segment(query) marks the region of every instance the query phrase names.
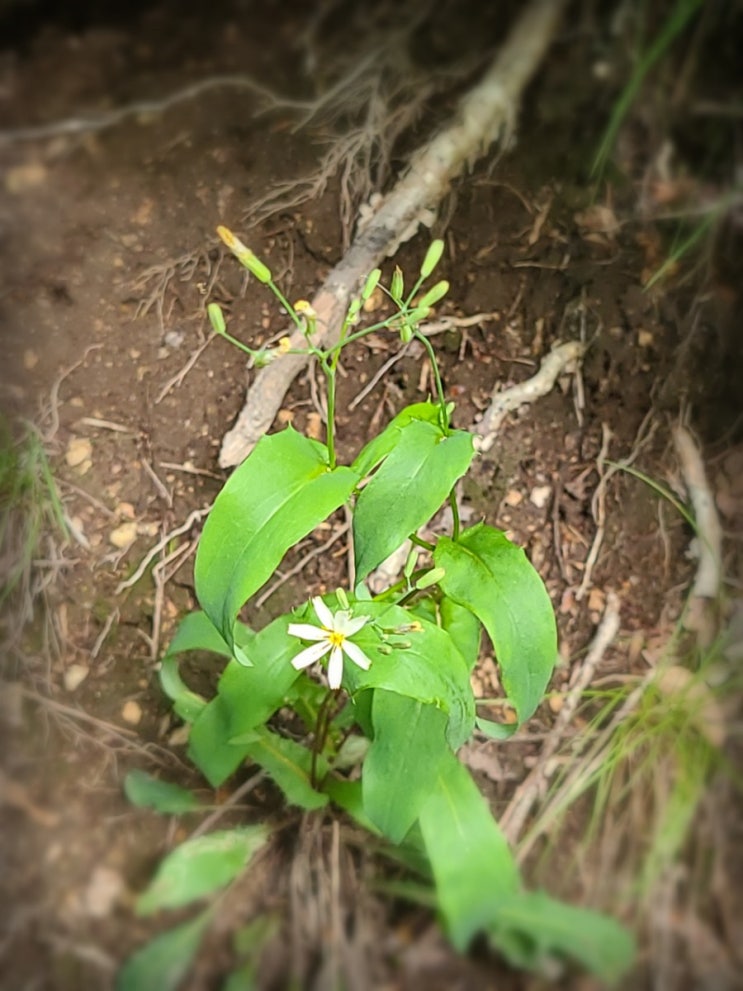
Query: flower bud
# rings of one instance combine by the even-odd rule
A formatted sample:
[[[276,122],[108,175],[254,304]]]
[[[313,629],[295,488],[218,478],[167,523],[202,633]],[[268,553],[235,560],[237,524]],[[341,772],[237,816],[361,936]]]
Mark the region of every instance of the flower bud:
[[[226,326],[223,314],[220,306],[214,302],[207,305],[207,312],[209,320],[213,329],[217,334],[224,335],[226,332]]]
[[[381,270],[377,267],[368,276],[361,294],[362,301],[365,301],[369,299],[376,288],[381,276]]]
[[[425,293],[423,297],[417,302],[417,307],[421,308],[430,307],[441,300],[447,293],[449,289],[449,282],[445,280],[441,280]]]
[[[396,266],[391,282],[390,289],[390,295],[395,302],[401,301],[404,289],[404,284],[403,273],[399,266]]]
[[[444,247],[444,241],[440,239],[435,239],[430,245],[420,269],[421,278],[425,279],[429,277],[439,262],[443,253]]]
[[[419,590],[422,590],[435,584],[441,580],[445,574],[445,569],[441,567],[435,567],[422,576],[416,583],[415,588]]]
[[[261,368],[267,366],[275,358],[275,352],[270,349],[264,349],[266,348],[253,351],[251,358],[251,366],[255,368]]]
[[[340,587],[336,589],[336,595],[339,603],[342,609],[347,610],[349,609],[349,601],[346,593],[344,589]]]
[[[241,264],[245,267],[263,284],[269,284],[272,280],[272,274],[269,268],[227,228],[219,225],[217,232],[220,238]]]

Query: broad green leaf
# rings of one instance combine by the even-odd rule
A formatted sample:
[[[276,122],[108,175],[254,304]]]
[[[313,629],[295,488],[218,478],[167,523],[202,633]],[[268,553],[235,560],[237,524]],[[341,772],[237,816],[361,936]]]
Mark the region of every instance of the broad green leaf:
[[[474,703],[466,664],[447,632],[434,624],[420,619],[421,631],[396,635],[393,630],[410,626],[411,614],[405,609],[379,602],[362,602],[355,607],[355,614],[369,616],[377,625],[368,624],[352,638],[372,661],[370,669],[364,672],[347,659],[344,665],[343,685],[354,696],[363,689],[380,688],[441,708],[449,715],[446,737],[452,749],[456,749],[470,737],[474,723]]]
[[[502,532],[482,523],[461,534],[457,543],[444,536],[438,541],[434,555],[435,564],[446,569],[440,585],[446,595],[475,614],[485,627],[492,641],[501,672],[502,681],[508,697],[515,707],[519,724],[530,717],[542,699],[557,657],[557,640],[554,613],[543,582],[523,551],[508,540]]]
[[[269,833],[264,826],[248,826],[229,830],[218,831],[186,841],[177,847],[162,861],[150,886],[137,900],[136,910],[139,915],[149,915],[161,909],[180,907],[224,887],[243,871],[251,859],[265,843]]]
[[[232,651],[206,614],[198,610],[188,615],[181,621],[174,637],[161,663],[160,674],[161,685],[166,695],[173,701],[175,713],[187,722],[193,723],[207,704],[203,697],[189,689],[180,676],[178,654],[190,651],[206,651],[230,658]],[[234,632],[236,642],[240,647],[245,648],[255,633],[242,623],[237,623]]]
[[[173,655],[189,651],[209,651],[225,657],[231,657],[231,649],[211,620],[203,611],[198,610],[188,614],[181,620],[174,636],[168,647],[167,655]]]
[[[213,786],[218,786],[235,770],[247,754],[252,731],[266,722],[284,702],[293,684],[300,675],[291,665],[291,659],[301,648],[299,641],[287,634],[286,629],[292,617],[281,616],[252,637],[248,648],[253,666],[247,667],[233,660],[226,667],[219,682],[217,695],[194,722],[189,739],[189,754]]]
[[[481,622],[471,611],[455,602],[447,596],[443,595],[439,604],[439,611],[442,628],[446,630],[465,660],[469,671],[473,670],[478,660],[482,630]]]
[[[402,428],[414,420],[418,420],[438,425],[441,412],[438,405],[430,402],[424,402],[410,405],[402,409],[390,422],[385,429],[368,443],[357,456],[350,467],[362,478],[369,474],[396,446],[400,438]]]
[[[308,810],[317,809],[327,804],[329,796],[316,790],[312,785],[310,780],[312,757],[311,753],[297,742],[280,736],[264,727],[255,731],[255,740],[248,745],[248,757],[262,767],[282,790],[289,804],[295,805]],[[327,770],[327,762],[318,756],[317,772],[321,780]]]
[[[161,663],[159,675],[161,686],[164,692],[173,702],[173,708],[177,715],[187,723],[193,723],[200,714],[207,704],[206,700],[200,695],[189,689],[180,676],[179,663],[176,657],[172,655],[166,655]]]
[[[189,737],[188,755],[214,788],[218,787],[233,773],[244,760],[247,754],[247,746],[233,743],[230,707],[219,693],[201,711],[193,724]],[[236,661],[232,661],[225,674],[232,669],[245,670]]]
[[[630,934],[614,920],[598,913],[572,906],[554,899],[542,892],[520,892],[504,900],[488,930],[489,939],[513,965],[533,969],[550,956],[556,955],[574,960],[608,985],[617,982],[632,964],[635,952],[634,942]]]
[[[416,819],[436,780],[440,763],[444,755],[450,752],[445,735],[447,717],[445,712],[412,699],[377,688],[372,705],[374,736],[363,765],[362,784],[364,810],[382,833],[395,843],[401,842]]]
[[[421,420],[413,420],[401,428],[399,439],[376,473],[359,494],[354,514],[354,543],[356,554],[356,578],[360,581],[400,546],[408,536],[429,520],[439,508],[458,479],[467,471],[474,453],[472,434],[466,431],[456,431],[446,436],[438,426]]]
[[[328,794],[332,802],[345,811],[363,828],[374,835],[379,835],[379,831],[374,823],[369,818],[364,809],[361,781],[344,778],[329,776],[323,784],[324,791]]]
[[[476,725],[478,729],[491,739],[500,740],[504,740],[509,738],[513,735],[516,725],[503,722],[501,723],[479,717],[476,720]]]
[[[190,970],[205,931],[212,919],[212,913],[210,909],[190,920],[157,936],[136,952],[127,960],[117,976],[115,984],[116,991],[176,991]]]
[[[128,800],[137,807],[151,808],[158,812],[168,814],[178,814],[203,808],[201,804],[193,793],[174,783],[163,781],[139,769],[134,769],[127,774],[124,783],[124,791]]]
[[[465,767],[452,755],[446,755],[442,760],[434,790],[422,807],[419,820],[425,846],[435,880],[439,905],[452,941],[457,950],[464,951],[474,936],[492,923],[501,905],[520,889],[519,872],[506,840],[495,821],[487,804]]]
[[[195,564],[195,580],[197,596],[202,607],[228,644],[233,643],[233,625],[239,609],[272,575],[287,550],[310,532],[331,513],[346,502],[358,481],[358,475],[347,467],[329,468],[326,446],[305,437],[289,427],[281,433],[263,437],[248,457],[235,471],[219,494],[204,527]]]

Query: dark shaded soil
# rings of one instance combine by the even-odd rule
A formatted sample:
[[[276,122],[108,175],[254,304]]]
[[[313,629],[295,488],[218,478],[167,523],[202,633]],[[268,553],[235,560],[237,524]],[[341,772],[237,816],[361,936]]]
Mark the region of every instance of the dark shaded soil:
[[[0,12],[14,30],[0,64],[0,161],[5,176],[0,221],[3,408],[41,421],[64,505],[80,539],[67,542],[46,599],[52,647],[30,633],[23,660],[10,665],[4,777],[12,784],[0,813],[4,841],[0,870],[9,906],[0,943],[0,987],[32,991],[108,988],[121,961],[151,934],[151,923],[135,919],[131,907],[161,854],[193,827],[131,809],[120,791],[124,772],[137,765],[213,796],[185,761],[183,742],[157,680],[157,661],[178,619],[194,606],[192,554],[158,587],[150,566],[130,587],[119,589],[152,546],[213,500],[226,474],[217,467],[217,449],[242,404],[248,377],[241,355],[208,335],[204,303],[216,298],[229,311],[231,333],[256,346],[283,332],[282,315],[220,250],[213,230],[220,221],[239,231],[247,207],[277,180],[299,179],[316,168],[325,134],[292,128],[296,116],[287,107],[256,117],[256,98],[237,88],[214,88],[156,114],[129,116],[110,128],[13,141],[13,129],[102,113],[141,99],[157,99],[214,74],[245,73],[278,92],[307,97],[333,73],[327,64],[308,73],[301,5],[235,3],[218,7],[137,4],[122,19],[97,20],[91,5],[73,5],[64,21],[43,20],[38,3]],[[597,193],[619,224],[602,230],[586,172],[617,89],[593,70],[602,59],[621,68],[596,5],[580,3],[526,99],[517,146],[497,161],[487,160],[459,183],[434,228],[448,243],[440,274],[453,285],[444,313],[490,315],[477,325],[435,337],[458,425],[470,426],[487,405],[493,389],[529,378],[553,343],[582,338],[590,345],[578,384],[567,378],[550,395],[510,418],[496,446],[478,462],[463,491],[472,514],[504,529],[527,550],[547,585],[559,618],[562,659],[553,688],[564,688],[601,615],[609,588],[621,598],[621,632],[599,669],[600,676],[644,674],[643,646],[667,637],[679,613],[693,567],[684,555],[691,533],[678,516],[638,479],[618,474],[607,490],[604,543],[584,597],[577,594],[596,532],[597,458],[604,442],[613,461],[637,453],[636,468],[676,485],[669,429],[685,399],[717,465],[740,441],[740,361],[735,217],[719,238],[712,283],[698,270],[684,286],[643,292],[643,281],[666,258],[665,229],[642,216],[637,172]],[[363,884],[375,862],[349,831],[346,898],[354,899],[360,967],[374,960],[373,988],[526,987],[482,951],[463,961],[452,955],[426,912],[370,894]],[[288,297],[309,296],[342,253],[338,181],[300,208],[286,208],[249,233],[250,244],[273,266]],[[322,942],[298,961],[284,951],[294,897],[289,865],[328,857],[328,828],[306,822],[268,856],[263,880],[234,907],[235,918],[276,912],[280,934],[267,950],[262,987],[284,987],[293,966],[305,983],[321,972]],[[418,356],[404,357],[361,403],[353,400],[396,347],[382,337],[357,346],[347,357],[340,395],[340,457],[351,457],[378,426],[429,390]],[[420,67],[485,58],[501,35],[494,16],[472,4],[457,15],[444,4],[421,42]],[[343,539],[247,617],[256,624],[344,579]],[[525,732],[499,756],[503,775],[481,779],[496,809],[504,808],[555,716],[545,704]],[[215,987],[230,967],[228,927],[222,919],[189,987]],[[286,396],[279,422],[313,430],[318,418],[308,374]],[[359,11],[346,21],[338,3],[316,52],[361,44]],[[392,171],[454,104],[454,94],[429,108],[392,157]],[[255,790],[232,818],[281,814],[269,785]],[[429,237],[423,231],[394,258],[404,270],[417,268]],[[190,660],[183,676],[205,692],[219,672]],[[332,533],[315,532],[286,563],[286,571]],[[655,136],[647,132],[632,152],[646,161]],[[554,888],[573,895],[571,883],[554,870]],[[183,547],[198,536],[197,520],[179,536]],[[492,690],[485,663],[479,688]],[[86,671],[72,688],[69,671]],[[369,11],[375,32],[384,17]]]

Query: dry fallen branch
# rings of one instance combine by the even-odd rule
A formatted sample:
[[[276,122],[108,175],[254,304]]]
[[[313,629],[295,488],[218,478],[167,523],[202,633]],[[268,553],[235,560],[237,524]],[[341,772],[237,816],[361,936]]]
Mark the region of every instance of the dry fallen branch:
[[[475,428],[476,435],[475,446],[478,451],[486,452],[492,447],[502,422],[509,413],[528,403],[549,393],[560,375],[575,369],[585,350],[585,346],[577,341],[571,341],[557,346],[542,360],[539,371],[533,376],[524,382],[494,394],[492,402]]]
[[[453,179],[486,152],[495,141],[507,142],[512,134],[519,97],[536,69],[556,29],[565,0],[532,0],[523,12],[483,80],[462,98],[452,122],[412,156],[408,170],[386,197],[368,226],[357,236],[342,261],[332,270],[312,302],[322,332],[321,343],[327,346],[335,342],[352,293],[364,277],[402,242],[416,232],[421,214],[440,202],[449,189]],[[308,363],[304,355],[287,355],[259,371],[249,390],[246,403],[234,427],[225,435],[220,454],[220,465],[225,468],[240,463],[269,428],[292,381]],[[302,349],[305,343],[302,333],[292,335],[292,347]]]
[[[701,454],[690,433],[680,424],[673,430],[673,438],[683,477],[694,511],[698,533],[699,559],[692,590],[693,596],[714,599],[718,596],[721,580],[722,541],[722,530],[713,495],[708,483]]]

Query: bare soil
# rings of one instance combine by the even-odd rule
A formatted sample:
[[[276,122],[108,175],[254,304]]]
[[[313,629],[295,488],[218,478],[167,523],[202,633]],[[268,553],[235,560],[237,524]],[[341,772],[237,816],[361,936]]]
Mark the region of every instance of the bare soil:
[[[314,40],[302,5],[225,3],[217,10],[162,1],[108,20],[81,3],[59,20],[29,7],[4,12],[11,39],[0,60],[0,159],[4,175],[0,223],[3,406],[11,417],[30,416],[41,424],[65,509],[79,537],[62,543],[37,627],[27,633],[24,661],[8,665],[1,874],[7,907],[0,939],[0,987],[21,991],[110,988],[121,961],[152,934],[152,922],[135,919],[131,905],[162,854],[196,825],[168,820],[129,807],[120,788],[127,769],[141,767],[210,795],[185,758],[183,737],[158,684],[157,662],[179,618],[195,605],[191,567],[202,514],[127,584],[152,546],[211,502],[227,474],[217,467],[218,445],[242,405],[248,377],[243,357],[208,331],[204,303],[216,299],[228,311],[231,333],[254,346],[280,335],[285,323],[273,302],[223,254],[213,231],[219,222],[241,231],[273,268],[289,298],[308,297],[343,251],[339,181],[300,207],[285,209],[250,230],[243,224],[247,208],[276,182],[311,174],[332,136],[311,127],[292,129],[297,116],[288,105],[257,116],[258,98],[245,88],[217,85],[155,113],[126,115],[113,126],[14,141],[14,129],[93,116],[146,99],[160,100],[193,82],[222,74],[246,74],[276,92],[308,99],[333,76],[331,57],[364,41],[362,12],[337,3]],[[626,179],[596,188],[586,175],[618,84],[603,82],[597,64],[616,57],[599,5],[579,4],[527,96],[514,149],[478,165],[456,188],[432,229],[447,239],[441,275],[452,283],[444,314],[487,314],[477,325],[434,337],[458,425],[470,426],[488,404],[492,390],[532,376],[553,343],[582,337],[590,346],[580,374],[508,420],[495,447],[479,460],[463,491],[470,513],[504,529],[525,548],[547,583],[559,620],[561,658],[552,688],[565,689],[613,590],[621,600],[621,632],[599,667],[598,677],[644,675],[652,649],[669,638],[694,570],[686,555],[691,529],[650,487],[620,472],[607,488],[603,544],[583,594],[579,592],[596,532],[597,457],[628,458],[651,478],[679,487],[669,431],[682,406],[700,433],[714,479],[741,449],[739,299],[725,265],[736,253],[722,244],[715,283],[704,265],[646,293],[642,284],[667,256],[666,229],[639,207],[660,140],[650,110],[625,141]],[[515,988],[529,985],[483,951],[457,959],[425,911],[370,893],[376,862],[351,831],[344,835],[345,892],[359,935],[354,952],[375,988]],[[297,917],[297,873],[327,870],[333,826],[296,819],[264,864],[265,879],[233,906],[236,919],[275,912],[280,930],[264,959],[262,988],[286,988],[292,973],[307,987],[322,987],[323,940],[305,919],[305,949],[284,950]],[[422,110],[420,118],[392,150],[390,175],[401,169],[405,153],[450,112],[456,93],[502,37],[502,19],[474,4],[441,6],[409,44],[417,70],[436,73],[468,60],[473,68]],[[380,336],[357,346],[344,363],[340,402],[340,456],[351,457],[403,404],[425,398],[431,384],[419,354],[405,356],[360,403],[354,400],[398,345]],[[479,774],[496,812],[503,811],[555,718],[548,704],[508,746],[478,741]],[[256,625],[312,594],[345,582],[344,537],[312,559],[247,618]],[[225,920],[212,935],[189,987],[218,987],[231,961]],[[286,395],[279,421],[314,431],[319,424],[311,371]],[[275,794],[265,784],[222,820],[279,815]],[[564,875],[557,862],[545,883],[591,904],[590,887]],[[207,692],[219,669],[192,660],[184,667],[185,678]],[[415,271],[430,237],[423,230],[394,260]],[[285,572],[333,535],[334,519],[285,563]],[[477,688],[493,690],[492,658],[484,658]],[[188,549],[174,568],[154,568],[176,545]],[[367,12],[369,37],[385,22],[382,5]],[[221,802],[250,774],[247,770],[211,801]],[[629,987],[653,979],[641,966]],[[742,240],[732,221],[726,236],[734,246]],[[610,902],[610,878],[595,883]],[[562,986],[590,987],[573,974]]]

